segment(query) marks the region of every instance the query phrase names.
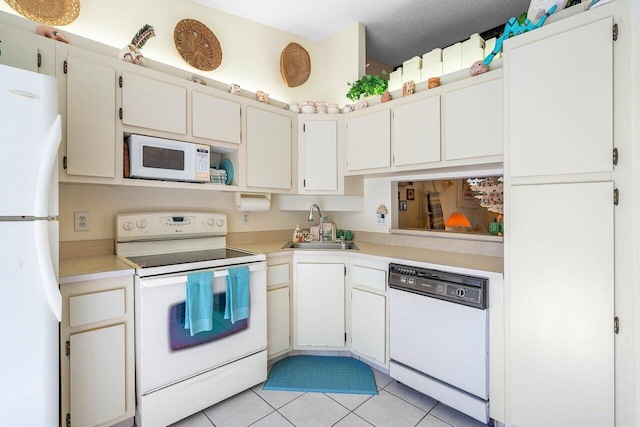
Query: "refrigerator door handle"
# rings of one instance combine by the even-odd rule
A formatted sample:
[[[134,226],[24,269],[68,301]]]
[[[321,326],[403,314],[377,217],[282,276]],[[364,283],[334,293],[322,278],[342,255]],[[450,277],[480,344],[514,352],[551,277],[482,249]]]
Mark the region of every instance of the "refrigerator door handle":
[[[61,116],[58,114],[47,136],[47,140],[43,147],[44,150],[42,158],[42,162],[39,169],[37,183],[35,198],[35,216],[44,218],[48,216],[49,191],[51,178],[57,156],[62,134],[61,125]]]
[[[52,311],[60,323],[62,316],[62,298],[57,279],[52,262],[49,246],[48,221],[42,220],[34,221],[34,231],[36,254],[39,270],[41,277],[41,282],[44,288],[44,292],[47,301]]]

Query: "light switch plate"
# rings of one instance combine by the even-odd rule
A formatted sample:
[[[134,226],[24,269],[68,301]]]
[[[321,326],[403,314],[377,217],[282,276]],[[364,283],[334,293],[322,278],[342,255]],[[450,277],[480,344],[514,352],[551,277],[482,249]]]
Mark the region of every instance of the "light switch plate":
[[[89,212],[74,212],[74,231],[90,231],[91,227],[90,214]]]

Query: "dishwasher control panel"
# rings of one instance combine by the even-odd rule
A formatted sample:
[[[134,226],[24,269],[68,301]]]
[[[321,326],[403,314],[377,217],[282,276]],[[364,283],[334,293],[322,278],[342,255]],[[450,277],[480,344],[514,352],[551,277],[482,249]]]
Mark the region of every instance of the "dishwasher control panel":
[[[479,277],[464,275],[417,267],[401,265],[392,263],[389,267],[389,287],[395,289],[441,299],[481,309],[487,309],[487,298],[486,298],[488,279]]]

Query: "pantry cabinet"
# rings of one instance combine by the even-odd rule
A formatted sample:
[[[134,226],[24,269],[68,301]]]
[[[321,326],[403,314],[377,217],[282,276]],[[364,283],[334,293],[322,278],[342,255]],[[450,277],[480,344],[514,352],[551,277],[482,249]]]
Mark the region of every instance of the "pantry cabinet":
[[[247,107],[247,114],[246,125],[247,129],[246,152],[246,186],[253,188],[288,190],[292,189],[292,120],[289,116],[279,114],[259,108]]]
[[[317,257],[315,262],[313,256],[300,257],[296,254],[294,283],[295,341],[295,348],[323,347],[344,348],[346,343],[345,316],[345,282],[346,266],[344,261],[339,257]]]
[[[381,110],[375,112],[347,119],[347,171],[359,171],[378,168],[385,168],[391,165],[391,151],[390,110]]]
[[[187,88],[163,81],[124,71],[122,75],[122,100],[123,108],[122,121],[124,125],[132,126],[181,135],[187,135]]]
[[[440,152],[440,96],[434,96],[414,102],[401,105],[392,109],[393,125],[393,164],[399,166],[412,165],[431,162],[436,162],[441,159]]]
[[[506,136],[505,153],[505,251],[506,367],[507,425],[613,425],[618,421],[617,410],[625,395],[616,391],[616,336],[614,331],[616,266],[619,262],[615,221],[619,207],[614,207],[614,181],[625,176],[614,170],[612,159],[613,133],[614,43],[612,39],[613,20],[602,8],[517,37],[505,43]],[[553,211],[552,227],[543,218]]]
[[[291,256],[283,257],[269,257],[267,260],[267,354],[268,358],[276,357],[285,353],[291,349],[290,316],[291,305],[290,303],[292,276],[291,266],[293,261]]]
[[[61,425],[82,426],[108,426],[133,417],[135,409],[134,378],[133,299],[133,277],[131,272],[113,273],[106,278],[67,278],[61,286],[63,301],[63,316],[60,326],[61,402]]]
[[[443,117],[444,129],[443,136],[445,155],[446,160],[454,160],[478,158],[503,155],[503,81],[501,77],[484,83],[477,84],[448,92],[443,97]]]

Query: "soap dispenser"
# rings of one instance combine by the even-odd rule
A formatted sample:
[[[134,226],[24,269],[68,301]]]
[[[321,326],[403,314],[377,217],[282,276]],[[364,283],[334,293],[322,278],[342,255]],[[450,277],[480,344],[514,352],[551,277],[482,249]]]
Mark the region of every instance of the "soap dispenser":
[[[296,227],[293,233],[292,241],[295,243],[300,243],[301,232],[298,224]]]

